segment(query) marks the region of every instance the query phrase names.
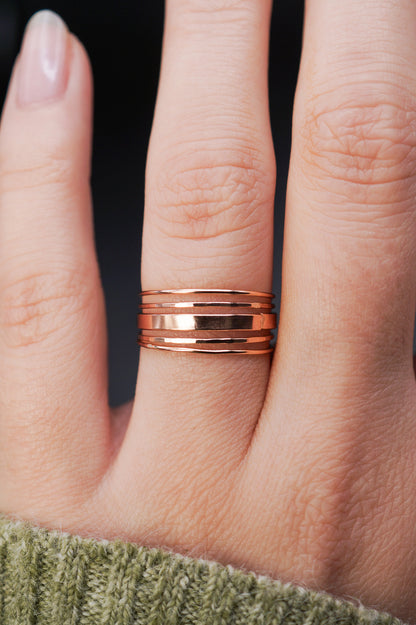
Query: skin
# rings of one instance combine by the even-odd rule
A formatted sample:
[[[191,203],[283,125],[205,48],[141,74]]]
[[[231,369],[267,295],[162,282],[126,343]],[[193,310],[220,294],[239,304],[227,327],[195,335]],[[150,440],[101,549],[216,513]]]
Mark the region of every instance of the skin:
[[[135,400],[114,410],[108,406],[105,307],[94,246],[89,184],[92,77],[85,50],[73,35],[68,34],[67,87],[60,96],[32,106],[19,105],[19,57],[15,67],[0,128],[0,506],[3,513],[86,536],[123,539],[215,560],[350,598],[416,623],[416,499],[416,393],[412,354],[416,283],[416,4],[411,0],[306,0],[304,43],[294,110],[292,155],[288,182],[279,337],[274,355],[244,357],[173,353],[142,349]],[[268,113],[267,70],[270,0],[167,0],[162,72],[147,163],[142,268],[142,290],[186,287],[270,290],[272,278],[272,231],[275,165]]]

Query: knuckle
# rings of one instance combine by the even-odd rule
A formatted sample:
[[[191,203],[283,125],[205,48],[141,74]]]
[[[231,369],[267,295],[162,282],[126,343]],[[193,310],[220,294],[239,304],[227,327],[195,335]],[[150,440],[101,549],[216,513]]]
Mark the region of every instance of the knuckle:
[[[71,187],[74,179],[76,169],[71,161],[66,155],[62,155],[57,152],[43,157],[38,155],[35,159],[29,158],[24,158],[16,159],[16,162],[6,158],[0,159],[0,196],[4,197],[7,194],[46,187],[50,188],[55,186],[60,187]]]
[[[152,216],[157,230],[169,238],[190,239],[208,239],[241,231],[244,236],[248,231],[261,233],[262,219],[266,212],[261,208],[273,205],[274,189],[274,178],[273,163],[268,163],[251,149],[244,152],[232,153],[226,158],[216,158],[210,161],[208,156],[200,156],[197,162],[180,164],[180,159],[171,162],[160,169],[149,198],[152,205]]]
[[[57,274],[54,272],[32,273],[3,287],[0,308],[0,323],[5,342],[8,346],[16,348],[27,347],[40,343],[60,331],[68,332],[68,324],[72,322],[75,315],[79,314],[88,307],[92,296],[90,282],[82,272],[68,271]]]
[[[415,177],[416,151],[416,108],[409,103],[409,98],[395,94],[390,98],[384,97],[382,101],[372,101],[358,94],[351,98],[335,96],[335,101],[328,105],[334,98],[327,95],[309,99],[299,130],[301,139],[304,169],[315,178],[319,187],[336,184],[341,195],[350,194],[353,184],[355,199],[377,204],[386,193],[386,184],[390,185],[389,192],[393,191],[398,202],[411,198],[409,180]],[[341,183],[349,183],[344,188]]]
[[[311,423],[306,429],[304,438],[307,442],[304,448],[304,454],[296,460],[287,493],[283,500],[284,509],[288,511],[286,521],[294,539],[292,544],[296,546],[296,553],[306,560],[313,561],[317,578],[325,579],[332,555],[342,533],[346,531],[346,508],[351,498],[351,482],[355,476],[356,467],[349,457],[349,446],[341,440],[346,437],[340,432],[325,441],[317,443],[311,437],[316,437],[316,424]],[[341,444],[336,445],[339,439]]]
[[[357,439],[358,425],[353,425],[349,435],[346,439],[344,427],[334,434],[324,443],[310,449],[307,463],[300,460],[294,480],[294,487],[290,493],[287,508],[290,512],[288,520],[294,534],[300,554],[313,562],[316,577],[323,585],[327,585],[330,580],[334,581],[340,572],[345,571],[347,553],[350,565],[357,562],[363,553],[356,549],[359,543],[363,549],[365,540],[376,526],[382,527],[386,520],[394,519],[395,515],[400,516],[400,509],[397,496],[393,491],[386,498],[385,483],[385,475],[391,473],[388,459],[384,471],[377,465],[378,457],[364,443],[359,463],[351,452],[351,447]],[[350,419],[359,423],[362,414],[358,412]]]

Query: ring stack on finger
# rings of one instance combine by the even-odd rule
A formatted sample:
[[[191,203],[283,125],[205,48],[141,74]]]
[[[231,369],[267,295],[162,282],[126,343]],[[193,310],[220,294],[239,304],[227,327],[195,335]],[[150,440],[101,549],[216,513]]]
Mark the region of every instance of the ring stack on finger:
[[[141,293],[141,310],[138,316],[138,326],[139,330],[138,343],[142,347],[165,350],[210,353],[263,354],[273,351],[271,344],[273,337],[272,330],[276,329],[276,316],[272,309],[273,294],[264,292],[236,290],[208,289],[174,289],[172,290],[146,291]]]

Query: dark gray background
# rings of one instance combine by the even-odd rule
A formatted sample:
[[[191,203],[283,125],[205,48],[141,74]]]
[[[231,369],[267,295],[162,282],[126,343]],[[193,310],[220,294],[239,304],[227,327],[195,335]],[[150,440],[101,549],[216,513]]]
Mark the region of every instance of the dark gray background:
[[[136,317],[140,284],[140,244],[143,208],[145,158],[151,126],[158,79],[163,23],[163,0],[110,1],[51,0],[47,5],[33,0],[0,0],[0,101],[4,99],[12,63],[18,51],[26,20],[37,10],[47,8],[58,11],[86,47],[92,60],[95,82],[95,125],[92,180],[97,248],[106,298],[109,330],[110,382],[110,399],[112,406],[133,398],[139,353],[136,343]],[[277,155],[278,169],[275,220],[275,266],[274,289],[279,304],[282,238],[285,189],[289,156],[292,106],[300,53],[303,13],[303,0],[281,0],[275,4],[271,30],[270,71],[270,102],[272,126]]]

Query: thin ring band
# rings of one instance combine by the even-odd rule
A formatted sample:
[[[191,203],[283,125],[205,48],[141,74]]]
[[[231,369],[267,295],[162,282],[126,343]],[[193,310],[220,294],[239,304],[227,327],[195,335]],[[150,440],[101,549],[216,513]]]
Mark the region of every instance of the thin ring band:
[[[199,302],[192,301],[188,302],[178,302],[156,303],[141,303],[141,309],[168,308],[183,308],[198,307],[202,308],[207,307],[223,307],[236,308],[259,309],[271,310],[273,306],[271,303],[252,302],[222,302],[215,301],[211,302]]]
[[[274,348],[272,347],[257,350],[231,349],[220,349],[210,350],[206,349],[192,348],[184,346],[173,347],[161,345],[140,343],[139,344],[144,347],[148,348],[161,350],[183,352],[211,354],[234,354],[257,355],[270,353],[274,351]]]
[[[230,354],[266,354],[274,350],[270,343],[273,338],[271,331],[276,328],[276,316],[272,310],[273,293],[258,291],[215,289],[168,289],[142,292],[141,310],[137,316],[139,334],[137,342],[142,347],[162,350],[205,353]]]
[[[173,294],[185,295],[190,294],[224,294],[235,295],[233,294],[242,295],[247,295],[255,297],[263,297],[272,299],[274,298],[274,294],[266,292],[255,291],[239,290],[213,289],[167,289],[165,290],[153,290],[143,291],[139,294],[143,297],[158,295]]]
[[[180,345],[185,344],[194,345],[198,344],[219,343],[225,344],[226,343],[238,343],[242,344],[253,343],[259,343],[258,338],[256,337],[212,338],[188,338],[166,337],[158,336],[152,337],[143,335],[140,340],[144,343],[152,343]],[[273,340],[273,335],[265,335],[262,339],[266,342]]]

